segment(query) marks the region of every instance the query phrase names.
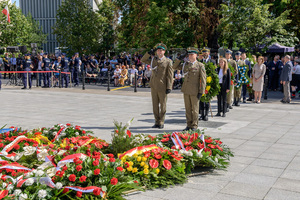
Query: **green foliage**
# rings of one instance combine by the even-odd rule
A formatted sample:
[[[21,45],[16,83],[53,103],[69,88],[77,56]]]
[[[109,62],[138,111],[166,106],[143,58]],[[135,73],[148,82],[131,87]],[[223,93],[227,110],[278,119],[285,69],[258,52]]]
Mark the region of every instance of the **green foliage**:
[[[218,75],[216,72],[216,66],[211,62],[205,64],[206,75],[207,79],[206,84],[206,89],[205,94],[201,97],[201,101],[204,102],[209,102],[216,96],[217,96],[220,90],[219,79]]]
[[[94,52],[99,46],[99,42],[101,38],[101,34],[103,30],[102,24],[105,20],[97,13],[93,11],[89,0],[65,0],[62,4],[58,10],[56,18],[56,23],[54,27],[54,34],[57,34],[57,39],[62,47],[68,47],[70,53],[72,54],[76,52],[88,54]]]
[[[6,15],[3,15],[1,11],[0,16],[0,28],[1,32],[0,37],[0,46],[4,47],[11,46],[25,45],[29,47],[31,43],[36,43],[40,46],[46,42],[46,34],[43,34],[41,28],[39,28],[39,23],[34,20],[29,13],[27,17],[23,15],[21,10],[14,4],[10,4],[8,0],[4,1],[0,1],[0,10],[2,11],[7,4],[9,11],[10,15],[11,23],[8,23],[7,20]]]
[[[133,138],[129,136],[127,130],[129,127],[133,119],[124,126],[123,125],[123,124],[116,121],[115,120],[114,124],[116,128],[112,134],[112,141],[110,146],[109,147],[109,152],[115,155],[116,156],[119,154],[117,153],[122,153],[130,149],[134,148],[133,144],[132,143]],[[130,132],[129,129],[128,131]]]
[[[275,18],[269,10],[271,5],[272,4],[263,4],[263,0],[251,0],[247,1],[239,0],[235,1],[231,0],[228,4],[222,4],[220,13],[223,17],[220,22],[220,26],[218,28],[221,33],[221,37],[220,41],[225,44],[232,48],[234,42],[237,42],[239,47],[243,47],[249,49],[253,47],[257,53],[259,45],[266,45],[266,46],[279,40],[280,37],[284,37],[291,36],[287,30],[286,27],[287,24],[291,23],[291,21],[288,17],[291,11],[286,10],[276,17]]]

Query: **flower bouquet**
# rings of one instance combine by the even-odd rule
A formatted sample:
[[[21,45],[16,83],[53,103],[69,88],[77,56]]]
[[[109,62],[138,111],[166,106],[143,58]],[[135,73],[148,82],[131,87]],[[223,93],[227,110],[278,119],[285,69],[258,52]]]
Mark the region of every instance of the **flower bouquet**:
[[[215,70],[216,70],[216,68],[214,64],[210,62],[206,64],[205,63],[206,77],[207,77],[206,84],[205,95],[204,93],[200,100],[203,102],[210,102],[213,98],[214,97],[219,93],[220,88],[219,83],[219,79],[217,74]]]

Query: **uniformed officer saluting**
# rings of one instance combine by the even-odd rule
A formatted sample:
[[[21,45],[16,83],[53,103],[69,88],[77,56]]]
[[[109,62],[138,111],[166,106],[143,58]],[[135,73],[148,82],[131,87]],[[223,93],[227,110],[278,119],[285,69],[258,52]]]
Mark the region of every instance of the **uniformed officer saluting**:
[[[153,111],[155,119],[155,125],[151,128],[160,128],[160,129],[164,128],[164,123],[166,111],[167,94],[171,92],[173,81],[173,74],[172,61],[164,56],[165,52],[167,49],[166,45],[159,43],[154,48],[144,55],[140,61],[151,66],[152,70],[152,74],[150,79],[150,83],[152,99]]]
[[[194,131],[198,128],[199,101],[206,88],[206,78],[205,65],[197,61],[197,55],[199,52],[198,48],[190,47],[187,49],[189,56],[189,61],[183,63],[182,61],[185,57],[185,55],[180,56],[174,63],[174,69],[182,70],[184,75],[184,80],[183,85],[181,90],[184,94],[184,99],[186,112],[186,116],[187,126],[184,131],[190,129]]]

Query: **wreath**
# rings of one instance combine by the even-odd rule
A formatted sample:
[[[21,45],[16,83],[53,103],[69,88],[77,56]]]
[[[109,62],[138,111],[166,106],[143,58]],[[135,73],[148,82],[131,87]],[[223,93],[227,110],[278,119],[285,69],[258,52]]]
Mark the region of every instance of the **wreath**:
[[[231,75],[231,85],[230,90],[233,90],[233,87],[232,87],[234,84],[235,77],[234,74],[236,73],[234,67],[232,67],[232,65],[228,63],[228,68],[230,69]]]
[[[249,82],[249,78],[247,74],[249,70],[247,66],[246,65],[240,66],[238,64],[238,70],[240,75],[237,85],[235,86],[238,90],[243,84],[248,84]]]
[[[211,62],[205,64],[206,76],[206,87],[205,92],[202,96],[201,98],[201,102],[210,102],[219,92],[220,91],[219,78],[216,72],[216,66]]]

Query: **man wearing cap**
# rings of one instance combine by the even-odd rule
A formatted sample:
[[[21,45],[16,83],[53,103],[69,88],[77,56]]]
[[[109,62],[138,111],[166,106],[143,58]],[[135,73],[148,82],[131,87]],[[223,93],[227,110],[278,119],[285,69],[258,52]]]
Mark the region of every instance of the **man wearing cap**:
[[[48,59],[48,54],[46,53],[44,53],[44,57],[42,65],[42,70],[45,71],[50,71],[50,62],[51,62],[49,58]],[[47,73],[43,73],[43,78],[44,86],[42,87],[46,88],[49,88],[50,86],[50,79],[51,73],[49,72],[45,72]]]
[[[65,82],[65,87],[68,88],[69,79],[69,75],[65,73],[68,73],[69,71],[69,59],[67,58],[65,53],[62,53],[61,63],[62,63],[61,69],[62,67],[62,72],[66,72],[62,74],[61,84],[63,88],[63,86]]]
[[[227,49],[225,53],[225,56],[229,64],[233,67],[234,71],[235,72],[232,72],[235,77],[236,78],[232,81],[234,81],[234,85],[232,85],[231,84],[231,88],[228,94],[227,95],[227,112],[229,112],[229,109],[233,109],[232,105],[233,103],[234,93],[235,87],[233,86],[237,84],[238,80],[238,72],[237,63],[231,58],[232,56],[232,51],[229,49]]]
[[[155,119],[155,125],[151,128],[160,128],[160,129],[164,128],[164,123],[166,111],[167,94],[171,92],[173,81],[173,65],[172,61],[164,56],[165,52],[167,49],[166,45],[162,43],[159,43],[142,57],[141,62],[150,65],[152,72],[149,84],[151,88],[151,93],[152,99],[153,111]],[[155,57],[151,57],[151,55],[154,56]]]
[[[184,94],[184,99],[186,112],[186,116],[187,126],[184,130],[196,130],[198,127],[199,103],[201,97],[205,90],[206,86],[206,77],[205,66],[201,62],[197,61],[197,55],[199,52],[198,48],[190,47],[187,49],[189,57],[188,56],[188,61],[182,62],[186,55],[182,55],[174,62],[174,69],[182,70],[184,75],[184,81],[181,90]]]
[[[235,86],[234,97],[234,105],[236,106],[240,106],[240,102],[241,96],[242,87],[236,88]],[[235,55],[236,61],[238,67],[241,66],[245,66],[245,62],[241,60],[241,52],[239,51],[237,51]],[[238,75],[239,73],[238,77],[240,77],[241,76],[239,70],[238,71]]]
[[[199,118],[199,120],[209,121],[208,120],[208,112],[209,114],[210,103],[208,102],[202,102],[200,99],[199,104],[199,111],[201,115]],[[203,58],[199,61],[202,62],[203,64],[214,63],[212,64],[216,65],[216,62],[210,58],[210,50],[207,48],[203,48],[201,52],[202,52]]]

